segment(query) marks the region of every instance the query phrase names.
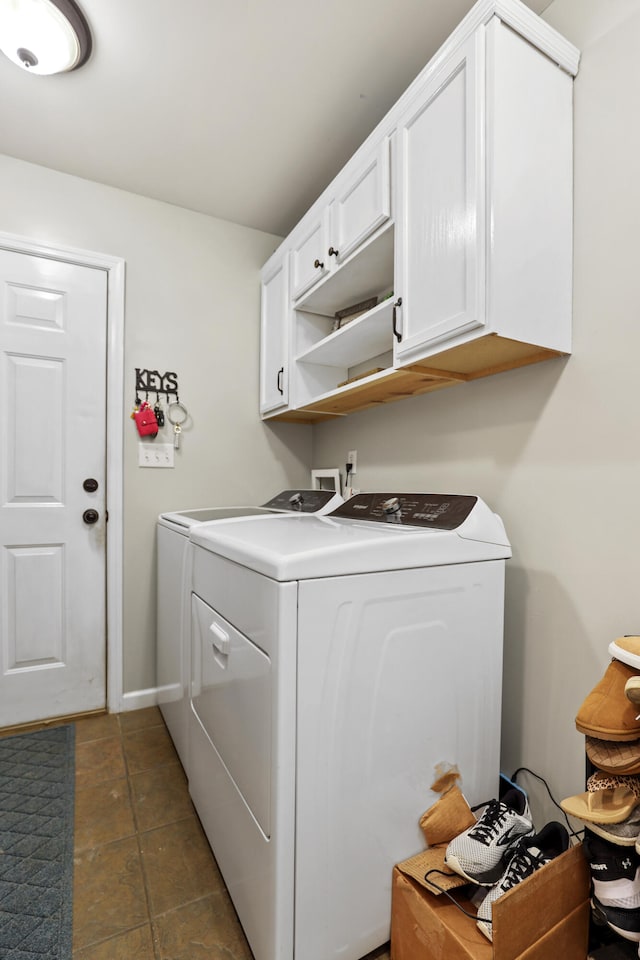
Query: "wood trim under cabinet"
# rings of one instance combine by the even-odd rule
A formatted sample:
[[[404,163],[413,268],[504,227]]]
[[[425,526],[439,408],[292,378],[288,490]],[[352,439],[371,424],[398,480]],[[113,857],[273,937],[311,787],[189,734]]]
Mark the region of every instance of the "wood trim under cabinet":
[[[466,382],[566,355],[560,352],[508,339],[492,333],[433,355],[421,363],[414,363],[404,368],[386,371],[384,375],[354,383],[330,396],[326,396],[296,410],[289,410],[264,419],[310,424],[325,421],[405,398],[424,394]]]

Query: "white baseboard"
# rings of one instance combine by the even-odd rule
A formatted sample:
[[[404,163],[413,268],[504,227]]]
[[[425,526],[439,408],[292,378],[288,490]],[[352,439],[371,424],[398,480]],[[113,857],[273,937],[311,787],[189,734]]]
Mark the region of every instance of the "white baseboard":
[[[148,688],[150,689],[127,692],[122,694],[120,707],[121,713],[157,705],[159,701],[158,692],[158,688]]]

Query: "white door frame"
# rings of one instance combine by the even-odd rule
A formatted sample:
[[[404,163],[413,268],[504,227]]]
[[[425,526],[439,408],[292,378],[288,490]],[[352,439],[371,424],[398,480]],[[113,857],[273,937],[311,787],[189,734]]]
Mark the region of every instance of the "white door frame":
[[[107,503],[109,519],[106,525],[107,564],[106,568],[107,614],[106,633],[107,681],[106,704],[110,713],[122,711],[123,691],[123,526],[124,350],[125,259],[56,244],[40,243],[29,238],[0,232],[0,249],[58,260],[105,270],[107,274],[107,376],[106,455]]]

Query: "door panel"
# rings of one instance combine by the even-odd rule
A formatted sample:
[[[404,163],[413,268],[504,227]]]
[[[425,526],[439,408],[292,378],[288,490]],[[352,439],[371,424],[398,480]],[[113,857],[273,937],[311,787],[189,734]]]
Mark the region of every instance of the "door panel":
[[[394,345],[396,358],[405,362],[413,360],[436,345],[484,324],[484,195],[482,186],[484,169],[484,121],[483,106],[484,52],[482,31],[478,30],[442,67],[407,110],[399,123],[400,213],[400,241],[396,246],[397,291],[402,295],[402,340]]]
[[[291,282],[293,299],[300,297],[328,272],[329,267],[326,240],[328,225],[328,210],[323,210],[310,221],[307,225],[301,240],[295,243],[291,255]]]
[[[46,546],[8,548],[7,581],[7,605],[9,618],[7,672],[45,664],[63,664],[65,655],[64,632],[64,621],[61,600],[63,591],[64,549],[62,544],[51,544]],[[39,584],[39,604],[33,604],[33,584]]]
[[[34,502],[61,503],[63,498],[63,479],[62,446],[63,434],[62,413],[64,389],[64,369],[61,360],[8,355],[6,362],[8,398],[13,415],[8,421],[6,460],[10,469],[7,487],[7,502],[13,504]],[[33,399],[40,392],[47,397],[46,416],[33,409]]]
[[[289,322],[288,253],[284,253],[282,260],[262,278],[261,318],[261,413],[288,406],[289,392],[288,337]]]
[[[337,248],[336,259],[338,263],[342,262],[380,226],[391,216],[390,183],[390,140],[386,136],[372,154],[367,163],[358,167],[356,176],[352,176],[343,188],[339,191],[331,208],[331,240],[333,247]]]
[[[193,664],[192,708],[265,836],[271,836],[272,706],[272,692],[273,679],[269,657],[196,595],[192,594]]]
[[[0,251],[0,362],[2,387],[0,417],[0,726],[100,708],[105,704],[105,537],[106,271],[7,251]],[[99,520],[90,526],[82,518],[88,507],[98,511]],[[85,492],[82,482],[90,476],[99,482],[96,493]]]

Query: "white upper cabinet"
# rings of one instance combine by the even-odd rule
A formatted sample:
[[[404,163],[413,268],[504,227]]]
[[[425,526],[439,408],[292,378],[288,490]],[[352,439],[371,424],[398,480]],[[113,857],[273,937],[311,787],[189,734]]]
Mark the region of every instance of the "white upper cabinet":
[[[262,414],[286,408],[289,402],[289,373],[288,350],[290,325],[289,316],[288,251],[280,249],[263,268],[262,279],[261,322],[260,391],[260,409]]]
[[[572,76],[495,16],[486,24],[480,24],[425,82],[400,118],[398,133],[399,168],[395,290],[401,301],[395,349],[396,367],[419,362],[440,367],[444,348],[468,347],[444,358],[445,368],[469,377],[487,367],[497,368],[570,351],[571,345],[572,212]],[[476,363],[471,356],[474,343]]]
[[[397,131],[399,205],[396,241],[396,292],[402,301],[397,310],[395,356],[400,359],[421,350],[425,341],[435,343],[484,325],[484,244],[485,222],[483,98],[485,69],[483,26],[447,59],[438,71],[430,77],[400,118]]]
[[[390,146],[389,137],[384,137],[372,150],[355,156],[334,181],[329,193],[304,219],[295,231],[291,257],[292,269],[292,300],[298,301],[319,282],[351,256],[391,216]]]
[[[334,257],[336,263],[342,263],[391,216],[390,141],[387,136],[368,153],[346,168],[336,184],[335,196],[330,206],[330,224],[328,256]]]
[[[291,285],[282,340],[288,340],[290,402],[263,386],[263,415],[313,422],[568,354],[571,349],[572,273],[572,99],[580,52],[518,0],[478,0],[450,37],[282,245],[291,252]],[[283,368],[277,390],[287,381],[287,367],[273,341],[263,352],[273,354],[266,376]]]

